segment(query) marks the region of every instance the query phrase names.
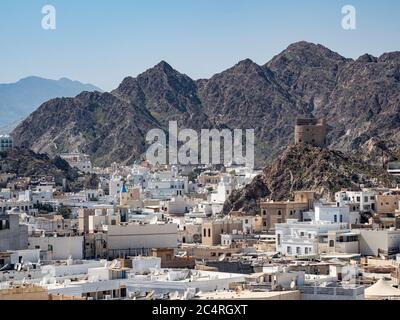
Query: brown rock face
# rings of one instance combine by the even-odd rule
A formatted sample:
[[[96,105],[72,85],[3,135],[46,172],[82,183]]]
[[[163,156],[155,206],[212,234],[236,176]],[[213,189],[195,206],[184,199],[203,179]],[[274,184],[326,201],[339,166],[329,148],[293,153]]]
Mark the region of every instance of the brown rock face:
[[[21,148],[17,148],[9,151],[0,153],[0,173],[13,173],[20,177],[43,176],[53,176],[57,185],[62,185],[63,179],[66,179],[67,182],[74,182],[78,177],[78,173],[76,169],[71,168],[67,162],[59,157],[51,159],[45,154],[37,154],[30,150]]]
[[[367,187],[390,186],[394,187],[400,183],[400,178],[388,175],[386,171],[376,166],[369,165],[358,158],[342,152],[301,145],[291,145],[276,161],[265,167],[262,174],[241,190],[234,192],[224,205],[223,212],[227,214],[231,211],[241,211],[255,214],[258,210],[257,200],[268,199],[279,201],[287,200],[293,197],[293,191],[300,190],[315,190],[319,196],[330,198],[338,191],[343,188],[359,189],[361,184]]]

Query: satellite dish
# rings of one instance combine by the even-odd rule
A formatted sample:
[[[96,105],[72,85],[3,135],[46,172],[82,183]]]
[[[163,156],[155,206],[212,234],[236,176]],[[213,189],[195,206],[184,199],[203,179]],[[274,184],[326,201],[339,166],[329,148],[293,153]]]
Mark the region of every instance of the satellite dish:
[[[290,284],[290,288],[293,289],[295,289],[296,285],[295,281],[292,281]]]

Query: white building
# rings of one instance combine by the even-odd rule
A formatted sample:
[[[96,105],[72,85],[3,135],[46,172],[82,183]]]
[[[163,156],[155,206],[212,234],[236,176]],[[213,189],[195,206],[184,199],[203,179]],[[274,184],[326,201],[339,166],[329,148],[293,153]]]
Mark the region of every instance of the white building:
[[[379,254],[392,255],[400,252],[400,230],[374,230],[360,229],[356,229],[355,232],[359,233],[360,243],[360,254],[368,256],[378,256]]]
[[[220,290],[228,290],[231,284],[234,283],[244,282],[246,275],[240,274],[218,272],[194,270],[178,270],[166,269],[164,270],[156,271],[151,274],[146,276],[132,275],[126,280],[124,280],[128,294],[136,292],[143,294],[154,290],[155,294],[168,294],[177,292],[181,294],[190,291],[194,293],[199,292],[210,292]]]
[[[220,182],[218,183],[217,190],[211,194],[211,203],[224,203],[231,194],[233,190],[231,179],[228,175],[223,175],[221,178]]]
[[[172,223],[168,224],[144,224],[128,223],[130,224],[112,225],[103,226],[103,230],[107,233],[107,244],[108,254],[110,257],[114,257],[130,255],[136,255],[143,252],[144,254],[153,248],[177,248],[177,225]]]
[[[29,249],[39,249],[48,252],[48,257],[52,260],[65,260],[70,257],[73,259],[83,259],[84,236],[71,236],[69,237],[28,237],[28,245]]]
[[[325,221],[305,222],[299,222],[296,220],[292,220],[288,219],[287,223],[275,224],[276,246],[276,250],[284,255],[293,256],[300,256],[315,255],[319,253],[318,245],[320,241],[319,237],[324,236],[328,237],[328,233],[333,231],[338,232],[348,232],[348,223],[334,223]]]
[[[193,207],[193,202],[188,199],[181,196],[177,196],[175,197],[174,197],[169,200],[161,201],[160,205],[163,212],[167,214],[174,215],[184,215],[184,214],[189,212]]]
[[[78,153],[65,153],[60,155],[60,157],[69,163],[71,167],[75,167],[76,168],[80,171],[84,173],[92,173],[93,169],[91,161],[89,156],[84,154]]]
[[[350,204],[350,205],[354,203],[358,204],[361,212],[370,212],[375,210],[375,199],[376,191],[340,191],[335,194],[335,201],[339,207]]]
[[[188,181],[187,177],[175,177],[171,175],[170,177],[166,176],[163,174],[156,172],[148,182],[147,186],[145,190],[147,196],[152,199],[170,199],[177,196],[183,196],[188,193]]]
[[[344,222],[342,223],[356,224],[360,223],[360,215],[359,211],[351,211],[349,205],[339,206],[332,204],[314,203],[314,211],[303,212],[303,221],[329,221],[335,223],[340,222],[338,223]]]

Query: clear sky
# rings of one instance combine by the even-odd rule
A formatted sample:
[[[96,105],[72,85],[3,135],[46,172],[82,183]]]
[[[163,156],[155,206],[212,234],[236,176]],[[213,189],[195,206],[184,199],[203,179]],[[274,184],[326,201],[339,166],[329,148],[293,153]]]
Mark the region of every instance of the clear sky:
[[[135,76],[164,59],[178,70],[196,79],[209,77],[233,65],[244,58],[249,58],[260,64],[265,63],[292,43],[302,40],[320,43],[347,57],[355,58],[367,52],[376,55],[389,51],[400,51],[400,0],[282,0],[276,1],[258,0],[41,0],[0,0],[0,83],[13,82],[26,76],[33,75],[56,79],[65,77],[97,85],[106,90],[114,89],[126,75]],[[341,28],[342,6],[352,4],[357,10],[357,29],[349,31]],[[56,11],[56,30],[42,30],[42,7],[47,4],[55,5]]]

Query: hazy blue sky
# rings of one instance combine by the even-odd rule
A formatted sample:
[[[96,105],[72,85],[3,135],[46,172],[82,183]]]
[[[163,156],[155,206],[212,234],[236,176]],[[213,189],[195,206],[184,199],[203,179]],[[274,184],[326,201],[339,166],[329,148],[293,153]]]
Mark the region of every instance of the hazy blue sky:
[[[67,77],[84,82],[90,82],[107,90],[114,89],[127,74],[134,76],[164,59],[178,70],[196,79],[208,77],[229,67],[246,57],[260,64],[266,62],[293,42],[303,40],[320,43],[345,56],[355,58],[367,52],[376,55],[389,51],[400,50],[400,0],[373,0],[281,0],[277,1],[257,0],[48,0],[0,0],[0,82],[13,82],[30,74],[51,78]],[[347,4],[353,4],[357,10],[357,31],[346,31],[341,28],[341,7]],[[42,15],[41,10],[45,4],[54,5],[57,11],[57,29],[53,31],[43,30],[41,26]]]

